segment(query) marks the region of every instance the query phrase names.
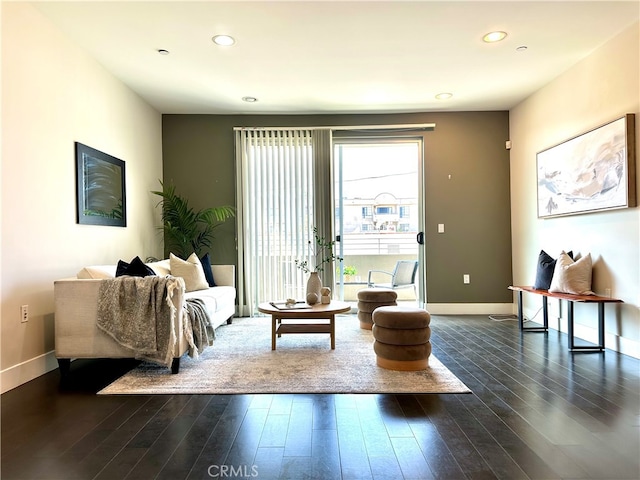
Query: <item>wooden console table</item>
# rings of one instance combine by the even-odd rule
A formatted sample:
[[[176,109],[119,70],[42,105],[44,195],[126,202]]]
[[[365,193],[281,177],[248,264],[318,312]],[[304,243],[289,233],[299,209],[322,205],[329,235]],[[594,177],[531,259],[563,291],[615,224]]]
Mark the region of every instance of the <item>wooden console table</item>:
[[[280,337],[282,334],[305,333],[324,333],[330,335],[331,343],[331,349],[335,349],[335,315],[351,311],[351,306],[345,302],[332,300],[330,304],[316,304],[312,306],[302,305],[298,308],[291,308],[281,309],[268,302],[262,303],[258,306],[258,310],[262,313],[268,314],[272,316],[272,350],[276,350],[276,337]],[[303,319],[321,319],[328,320],[328,322],[318,323],[283,323],[283,320],[301,320]]]
[[[622,303],[622,300],[594,295],[578,295],[563,293],[550,292],[546,290],[541,290],[528,286],[510,286],[509,289],[518,292],[518,320],[521,331],[548,332],[548,298],[556,298],[562,300],[567,300],[568,306],[568,347],[570,351],[603,351],[605,347],[604,334],[604,309],[605,303]],[[575,345],[574,330],[574,302],[585,303],[596,303],[598,306],[598,345]],[[524,327],[523,305],[522,298],[524,292],[543,296],[543,327]]]

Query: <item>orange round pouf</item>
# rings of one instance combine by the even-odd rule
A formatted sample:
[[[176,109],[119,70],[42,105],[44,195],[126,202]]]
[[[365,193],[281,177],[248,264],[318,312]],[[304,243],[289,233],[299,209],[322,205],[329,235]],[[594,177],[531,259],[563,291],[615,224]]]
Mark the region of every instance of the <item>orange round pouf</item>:
[[[360,328],[371,330],[373,325],[372,314],[376,308],[383,306],[391,306],[396,305],[397,294],[394,290],[382,288],[366,288],[358,291],[358,313],[357,315],[360,322]]]
[[[426,310],[414,307],[394,306],[381,306],[372,313],[373,326],[372,331],[375,340],[373,347],[377,357],[377,365],[383,368],[394,370],[409,371],[422,370],[428,368],[428,359],[431,353],[430,331],[430,315]]]

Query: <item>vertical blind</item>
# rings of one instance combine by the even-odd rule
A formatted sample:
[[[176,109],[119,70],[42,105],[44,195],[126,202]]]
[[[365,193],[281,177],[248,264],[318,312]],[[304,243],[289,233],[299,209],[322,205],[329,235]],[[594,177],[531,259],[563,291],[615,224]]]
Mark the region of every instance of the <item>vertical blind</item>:
[[[236,131],[236,161],[237,171],[239,252],[238,256],[239,278],[238,298],[241,316],[255,314],[259,303],[278,299],[293,298],[300,299],[304,298],[307,275],[296,266],[296,260],[306,260],[311,262],[309,245],[316,219],[315,202],[314,138],[312,130],[246,130]]]

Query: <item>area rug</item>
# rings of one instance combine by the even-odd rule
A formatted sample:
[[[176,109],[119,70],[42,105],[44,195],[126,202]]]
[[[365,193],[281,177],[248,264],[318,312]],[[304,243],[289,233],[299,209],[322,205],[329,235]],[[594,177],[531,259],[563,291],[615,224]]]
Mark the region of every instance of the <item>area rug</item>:
[[[429,368],[423,371],[405,372],[386,370],[377,366],[372,346],[373,339],[371,331],[360,329],[358,319],[353,315],[336,316],[336,349],[331,351],[329,334],[289,334],[277,339],[277,350],[271,350],[271,317],[236,318],[231,325],[224,325],[218,328],[213,346],[206,348],[197,360],[186,356],[182,357],[179,374],[172,375],[167,368],[148,363],[143,363],[99,392],[104,395],[139,394],[231,394],[286,393],[470,393],[469,389],[432,354],[429,358]]]

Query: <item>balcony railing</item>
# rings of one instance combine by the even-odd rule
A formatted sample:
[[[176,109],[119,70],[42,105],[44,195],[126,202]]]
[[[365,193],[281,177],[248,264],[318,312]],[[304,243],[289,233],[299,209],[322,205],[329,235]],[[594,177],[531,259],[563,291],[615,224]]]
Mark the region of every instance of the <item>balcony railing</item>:
[[[394,232],[382,233],[377,232],[373,233],[354,233],[342,235],[342,256],[353,255],[413,255],[417,256],[418,249],[418,245],[416,241],[416,233],[400,233]]]

